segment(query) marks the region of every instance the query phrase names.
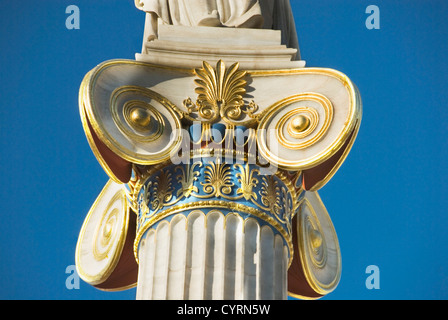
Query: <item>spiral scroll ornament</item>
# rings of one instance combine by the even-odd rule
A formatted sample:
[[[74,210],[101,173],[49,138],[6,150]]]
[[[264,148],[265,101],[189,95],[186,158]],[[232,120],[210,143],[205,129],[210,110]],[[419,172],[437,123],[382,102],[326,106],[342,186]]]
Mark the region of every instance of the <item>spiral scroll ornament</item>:
[[[94,285],[98,285],[106,281],[114,270],[120,259],[128,230],[128,224],[129,210],[125,191],[122,185],[109,181],[104,188],[87,215],[80,233],[76,250],[76,264],[79,276],[88,283]]]
[[[157,93],[144,87],[128,85],[129,86],[120,86],[111,92],[109,101],[92,99],[92,94],[85,94],[81,96],[81,104],[86,108],[86,117],[91,124],[96,136],[108,149],[121,158],[131,163],[142,165],[153,165],[168,160],[171,154],[180,147],[182,138],[180,121],[182,114],[169,100]],[[84,87],[88,87],[89,83],[94,80],[87,76]]]
[[[306,192],[305,198],[301,204],[298,215],[297,232],[299,239],[299,254],[307,281],[311,288],[317,293],[321,295],[326,295],[335,289],[339,282],[341,273],[341,258],[337,235],[330,218],[319,196],[316,192]]]
[[[94,237],[93,252],[94,257],[98,262],[108,258],[114,245],[119,237],[120,229],[120,225],[123,225],[123,215],[121,214],[126,207],[126,205],[123,200],[123,192],[117,192],[113,198],[112,198],[102,216],[99,224],[97,227]]]
[[[269,108],[267,112],[262,116],[258,129],[258,145],[260,149],[260,153],[267,159],[272,161],[278,165],[288,169],[299,170],[304,169],[316,163],[321,157],[321,153],[329,149],[328,144],[332,142],[332,137],[328,135],[331,125],[332,127],[334,116],[334,107],[331,101],[324,95],[310,92],[296,95],[289,97],[278,102]]]
[[[145,88],[136,86],[124,86],[116,89],[112,94],[109,112],[118,131],[111,127],[108,132],[116,136],[111,138],[111,142],[116,145],[115,151],[125,159],[137,164],[148,165],[155,164],[169,159],[171,152],[175,151],[180,145],[181,141],[180,128],[181,130],[180,118],[175,106],[165,98],[155,92]]]

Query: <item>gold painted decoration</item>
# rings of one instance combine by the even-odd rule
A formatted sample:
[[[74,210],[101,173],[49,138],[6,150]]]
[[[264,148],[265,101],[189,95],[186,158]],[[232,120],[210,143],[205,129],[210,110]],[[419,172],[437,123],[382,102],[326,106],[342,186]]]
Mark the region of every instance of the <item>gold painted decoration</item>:
[[[154,91],[141,86],[127,85],[122,86],[118,85],[115,89],[110,88],[111,92],[108,96],[104,93],[103,82],[108,80],[104,77],[98,79],[101,69],[90,72],[84,80],[81,86],[84,92],[80,97],[80,105],[84,106],[87,119],[91,124],[95,134],[103,144],[118,156],[131,163],[142,165],[150,165],[159,163],[169,159],[171,154],[180,148],[182,137],[180,120],[183,114],[169,100]],[[96,96],[105,95],[102,99]]]
[[[303,178],[303,187],[308,191],[315,191],[320,189],[325,186],[325,184],[329,182],[344,162],[350,151],[356,139],[359,127],[359,123],[358,123],[350,136],[342,147],[329,159],[315,167],[307,170],[302,170]]]
[[[334,107],[330,100],[322,94],[309,92],[292,96],[284,99],[269,108],[261,120],[258,129],[258,143],[261,153],[264,157],[285,168],[298,170],[302,169],[302,163],[306,163],[309,157],[313,157],[315,152],[311,154],[307,154],[305,150],[315,145],[327,135],[329,128],[333,121],[334,111]]]
[[[113,152],[99,139],[92,126],[88,118],[85,106],[86,101],[88,100],[87,81],[83,81],[79,93],[79,109],[82,125],[89,145],[97,160],[110,179],[117,183],[126,183],[131,179],[132,171],[132,164],[121,158]],[[90,73],[85,77],[88,79],[91,73]]]
[[[295,94],[280,100],[264,110],[260,116],[257,131],[257,144],[260,155],[268,161],[286,170],[305,170],[315,167],[331,158],[342,148],[358,129],[361,116],[361,103],[358,90],[347,77],[331,69],[314,69],[310,70],[297,71],[298,75],[302,74],[303,79],[310,77],[317,81],[331,80],[334,89],[330,90],[316,86],[313,91],[307,91]]]
[[[236,193],[241,195],[247,200],[257,200],[258,196],[254,191],[260,181],[254,176],[260,173],[260,169],[254,169],[250,170],[250,165],[233,164],[236,168],[240,169],[240,172],[236,173],[236,177],[240,184],[240,188],[238,188]]]
[[[342,268],[340,250],[337,235],[330,217],[317,192],[306,192],[297,214],[297,230],[299,249],[299,255],[305,277],[310,287],[319,295],[326,295],[335,289],[339,282]]]
[[[258,110],[258,106],[252,100],[247,106],[243,99],[246,92],[247,81],[245,79],[247,72],[239,70],[239,63],[235,63],[227,68],[221,59],[214,68],[208,63],[204,61],[202,68],[195,69],[195,73],[199,78],[194,80],[197,86],[195,92],[198,94],[196,103],[193,102],[191,98],[187,98],[184,102],[184,107],[188,110],[185,114],[185,118],[191,121],[200,121],[208,123],[214,123],[222,120],[227,124],[248,126],[256,122],[256,118],[255,114]]]
[[[161,209],[168,203],[172,200],[173,196],[172,177],[172,173],[166,170],[161,170],[159,175],[156,180],[152,185],[153,191],[153,197],[149,198],[148,194],[146,192],[146,199],[151,200],[150,204],[152,210],[157,212]]]
[[[94,257],[97,261],[101,261],[107,258],[110,254],[112,248],[114,244],[114,238],[117,237],[120,219],[120,214],[123,210],[118,206],[120,202],[124,202],[119,198],[123,197],[121,192],[116,194],[110,202],[103,215],[99,224],[96,229],[94,237],[93,252]]]
[[[110,102],[110,112],[113,122],[119,131],[114,130],[111,128],[110,132],[116,132],[116,137],[112,137],[111,141],[115,145],[117,153],[128,159],[134,163],[146,165],[158,163],[169,159],[171,152],[175,151],[180,145],[181,140],[180,131],[181,127],[179,115],[174,110],[171,103],[163,97],[151,90],[136,86],[126,86],[115,89],[112,94]]]
[[[88,136],[95,136],[104,147],[100,150],[97,145],[91,144],[97,158],[109,176],[117,182],[128,182],[132,165],[157,165],[177,156],[179,150],[185,151],[189,146],[183,134],[193,122],[200,121],[204,128],[209,128],[218,123],[226,125],[223,144],[238,138],[237,131],[244,127],[253,131],[254,140],[249,153],[234,144],[232,150],[224,150],[230,155],[246,158],[256,153],[259,161],[281,169],[298,171],[313,169],[331,159],[343,146],[348,146],[337,165],[312,185],[313,190],[327,182],[348,154],[352,144],[347,144],[348,139],[356,136],[361,118],[361,101],[355,85],[343,74],[332,69],[308,68],[285,70],[240,70],[238,62],[227,67],[222,60],[213,66],[204,60],[202,68],[186,69],[163,67],[135,61],[116,60],[103,63],[88,74],[83,82],[80,103],[86,123],[90,123],[91,130],[85,130]],[[202,146],[210,130],[203,129],[202,141],[197,141],[192,151],[196,155],[221,150],[208,150],[210,145]],[[192,90],[197,94],[196,100],[187,98]],[[108,151],[107,157],[100,152]],[[254,90],[257,86],[264,89]]]
[[[194,184],[200,176],[200,171],[195,171],[196,167],[202,167],[202,162],[197,161],[191,164],[189,163],[185,165],[185,169],[183,166],[178,166],[175,171],[181,173],[177,177],[178,182],[180,182],[182,187],[177,191],[177,197],[184,197],[188,198],[193,192],[197,194],[200,190]]]
[[[123,185],[118,184],[110,180],[103,189],[90,210],[83,224],[78,240],[76,251],[76,265],[79,276],[89,284],[97,286],[107,281],[117,266],[121,257],[128,231],[129,209],[127,202],[126,195]]]
[[[232,178],[231,171],[231,167],[229,164],[221,163],[218,157],[217,161],[207,164],[205,170],[204,181],[200,183],[203,187],[203,191],[206,195],[202,196],[198,195],[195,197],[202,198],[217,197],[221,197],[231,200],[228,195],[231,194],[234,183],[231,182]]]

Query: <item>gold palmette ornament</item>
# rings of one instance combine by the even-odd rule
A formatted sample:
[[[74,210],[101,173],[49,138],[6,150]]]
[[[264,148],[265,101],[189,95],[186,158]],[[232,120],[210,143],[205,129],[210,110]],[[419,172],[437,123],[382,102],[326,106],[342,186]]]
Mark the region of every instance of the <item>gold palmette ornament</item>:
[[[237,37],[256,36],[246,48],[236,48],[231,57],[210,37],[213,27],[196,30],[205,37],[197,41],[204,44],[203,50],[191,47],[182,39],[183,46],[175,46],[162,55],[158,63],[124,60],[106,61],[88,73],[80,88],[80,113],[87,139],[98,161],[110,178],[86,218],[79,237],[76,254],[78,272],[85,281],[102,290],[121,290],[137,285],[137,299],[285,299],[288,295],[299,298],[316,299],[335,290],[341,276],[341,256],[337,235],[328,213],[317,192],[332,178],[351,150],[360,126],[362,111],[360,96],[356,86],[343,74],[332,69],[299,67],[290,60],[292,68],[260,69],[265,59],[256,42],[267,30],[219,30],[223,41],[232,41]],[[146,44],[146,48],[156,47],[161,51],[175,42],[168,32],[174,29],[160,26],[158,39]],[[209,52],[210,61],[186,59],[187,51]],[[191,64],[190,68],[174,67],[163,61],[180,54],[181,64]],[[268,55],[274,49],[289,55],[291,50],[277,46],[263,46]],[[250,66],[249,59],[256,59],[251,68],[243,69],[235,56]],[[272,65],[284,66],[286,62],[273,60]],[[140,59],[155,59],[142,53]],[[272,33],[273,44],[278,40],[276,33]],[[178,27],[178,32],[191,32]]]

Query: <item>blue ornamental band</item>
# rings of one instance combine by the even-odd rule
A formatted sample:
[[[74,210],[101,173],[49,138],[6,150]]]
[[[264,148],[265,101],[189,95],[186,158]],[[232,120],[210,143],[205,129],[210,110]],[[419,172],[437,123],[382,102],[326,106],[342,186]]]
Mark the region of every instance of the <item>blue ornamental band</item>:
[[[188,216],[192,211],[200,209],[206,214],[217,209],[225,215],[232,213],[238,215],[243,219],[254,218],[262,225],[269,225],[275,234],[280,234],[292,253],[292,238],[291,222],[296,213],[303,193],[301,186],[301,172],[290,173],[279,169],[275,174],[269,175],[260,174],[264,171],[257,165],[245,163],[227,163],[219,158],[199,157],[191,159],[191,163],[175,165],[168,164],[150,174],[140,183],[141,187],[136,198],[136,208],[138,212],[136,247],[140,240],[149,229],[154,228],[162,221],[170,220],[176,214],[182,214]]]

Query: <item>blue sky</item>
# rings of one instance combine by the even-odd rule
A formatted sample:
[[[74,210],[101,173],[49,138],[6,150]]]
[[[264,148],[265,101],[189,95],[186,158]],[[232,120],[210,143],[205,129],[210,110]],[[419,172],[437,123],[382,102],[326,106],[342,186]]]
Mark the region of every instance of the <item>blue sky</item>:
[[[356,143],[346,162],[332,180],[320,193],[336,228],[342,252],[343,271],[339,287],[324,299],[448,299],[448,137],[448,25],[448,2],[443,0],[373,1],[355,0],[292,0],[302,55],[308,66],[332,68],[346,73],[360,89],[364,107],[363,123]],[[135,289],[119,293],[103,293],[82,282],[78,290],[68,290],[65,285],[67,266],[73,265],[76,240],[86,213],[108,179],[89,149],[78,114],[78,90],[83,76],[100,62],[117,58],[132,59],[141,47],[144,15],[134,7],[133,0],[57,0],[25,1],[3,1],[0,5],[0,98],[1,191],[0,259],[0,299],[135,299]],[[66,7],[73,4],[79,6],[81,22],[79,31],[65,28]],[[379,30],[368,30],[365,25],[367,5],[379,6],[381,22]],[[380,272],[380,290],[368,290],[365,285],[368,265],[378,265]]]

